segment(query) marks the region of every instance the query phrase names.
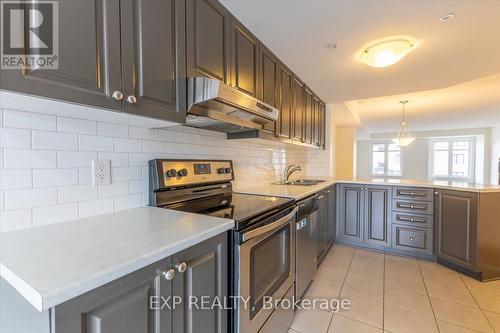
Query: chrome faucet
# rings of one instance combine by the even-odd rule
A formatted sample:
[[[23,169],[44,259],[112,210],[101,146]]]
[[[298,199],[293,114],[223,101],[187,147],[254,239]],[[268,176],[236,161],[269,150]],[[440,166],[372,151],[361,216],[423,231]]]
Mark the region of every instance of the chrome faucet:
[[[301,171],[301,166],[292,164],[292,165],[287,166],[284,171],[283,176],[282,182],[284,183],[290,179],[288,178],[292,175],[291,174],[297,171]]]

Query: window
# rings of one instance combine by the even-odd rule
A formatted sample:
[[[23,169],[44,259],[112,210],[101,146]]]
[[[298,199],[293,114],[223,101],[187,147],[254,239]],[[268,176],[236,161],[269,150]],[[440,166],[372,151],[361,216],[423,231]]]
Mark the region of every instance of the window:
[[[372,143],[372,175],[377,176],[401,176],[401,149],[398,145],[391,143]]]
[[[433,179],[454,180],[474,182],[474,154],[475,142],[474,138],[455,138],[451,139],[441,139],[431,141],[430,151],[430,163],[431,175]]]

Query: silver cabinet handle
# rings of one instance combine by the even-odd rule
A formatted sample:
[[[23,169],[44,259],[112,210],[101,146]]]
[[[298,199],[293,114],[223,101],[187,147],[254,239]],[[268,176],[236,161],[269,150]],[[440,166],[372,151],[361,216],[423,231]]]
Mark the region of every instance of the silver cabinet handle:
[[[410,237],[410,240],[413,241],[414,239],[414,237]]]
[[[178,264],[175,266],[178,272],[180,273],[184,273],[187,269],[187,265],[184,261],[183,263]]]
[[[136,97],[132,95],[129,95],[127,98],[127,102],[131,104],[135,104],[137,101]]]
[[[119,101],[123,99],[123,93],[120,91],[114,91],[112,95],[112,96],[115,100]]]
[[[167,280],[172,280],[174,278],[175,274],[175,270],[174,269],[170,269],[161,273],[163,277]]]
[[[437,191],[435,191],[434,194],[437,195],[440,193]]]

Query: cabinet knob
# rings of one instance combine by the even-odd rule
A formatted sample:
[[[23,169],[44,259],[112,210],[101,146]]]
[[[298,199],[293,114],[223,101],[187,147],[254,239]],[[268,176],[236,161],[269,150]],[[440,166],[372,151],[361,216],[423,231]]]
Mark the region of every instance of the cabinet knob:
[[[435,191],[434,194],[437,195],[440,193],[437,191]]]
[[[163,277],[167,280],[172,280],[174,278],[175,274],[175,270],[174,269],[170,269],[161,273]]]
[[[123,93],[120,91],[114,91],[112,95],[112,96],[115,100],[119,101],[123,99]]]
[[[127,102],[131,104],[135,104],[137,101],[136,97],[132,95],[129,95],[127,98]]]
[[[187,269],[187,265],[184,261],[183,263],[177,264],[176,267],[178,272],[180,273],[184,273]]]
[[[414,239],[414,237],[410,237],[410,240],[413,241]]]
[[[410,218],[410,221],[413,222],[414,222],[414,218]]]

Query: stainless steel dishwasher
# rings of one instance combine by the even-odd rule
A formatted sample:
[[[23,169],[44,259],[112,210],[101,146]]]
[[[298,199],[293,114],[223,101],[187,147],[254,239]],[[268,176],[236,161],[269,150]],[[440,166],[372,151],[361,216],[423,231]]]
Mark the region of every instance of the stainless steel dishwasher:
[[[317,269],[316,257],[317,249],[318,225],[318,207],[319,203],[317,194],[298,202],[298,209],[296,227],[296,285],[295,296],[300,299],[308,288]]]

